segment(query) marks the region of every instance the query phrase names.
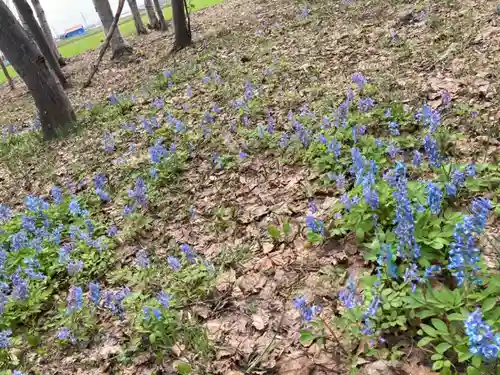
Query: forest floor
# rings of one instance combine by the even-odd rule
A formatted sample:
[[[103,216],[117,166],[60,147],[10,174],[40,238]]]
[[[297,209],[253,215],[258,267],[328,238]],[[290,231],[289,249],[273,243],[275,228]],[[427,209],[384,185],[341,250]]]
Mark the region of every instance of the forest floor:
[[[348,171],[347,162],[336,162],[318,138],[327,126],[323,116],[333,125],[336,109],[353,85],[351,75],[360,71],[369,80],[368,90],[377,105],[374,113],[354,116],[348,127],[365,124],[367,132],[399,147],[402,159],[406,149],[420,148],[422,136],[409,115],[401,114],[402,136],[389,136],[383,109],[392,108],[393,113],[416,113],[423,103],[440,112],[444,153],[459,165],[474,162],[488,172],[485,184],[466,194],[452,206],[462,212],[474,195],[486,196],[498,204],[500,117],[499,93],[500,19],[494,0],[416,1],[410,5],[395,1],[374,0],[369,2],[266,0],[230,0],[195,13],[192,18],[195,41],[191,47],[171,55],[172,35],[155,32],[130,39],[136,54],[125,62],[104,61],[89,89],[81,89],[98,51],[73,57],[65,69],[74,87],[67,91],[78,113],[80,130],[66,139],[45,143],[35,131],[34,104],[19,80],[13,93],[5,85],[0,89],[3,105],[0,111],[4,139],[0,147],[0,201],[19,211],[27,194],[49,198],[53,185],[62,186],[67,197],[73,196],[88,210],[99,235],[114,224],[120,233],[107,238],[109,250],[94,258],[82,247],[83,271],[77,276],[58,270],[54,275],[35,291],[49,291],[23,316],[13,304],[0,328],[11,327],[14,339],[7,369],[19,368],[27,374],[139,374],[202,373],[238,375],[244,373],[313,374],[347,374],[353,357],[363,374],[433,374],[427,352],[416,348],[412,336],[379,347],[378,354],[361,350],[365,343],[344,342],[340,328],[337,332],[346,350],[334,343],[303,343],[300,332],[306,325],[291,301],[300,295],[322,307],[321,320],[328,321],[342,312],[337,296],[350,274],[374,273],[375,266],[357,230],[345,230],[334,216],[342,193],[329,178],[329,172]],[[72,320],[64,314],[69,285],[80,285],[86,294],[88,281],[99,281],[103,292],[128,287],[131,293],[125,300],[122,320],[104,299]],[[163,289],[172,295],[169,332],[144,323],[143,305],[158,307],[154,297]],[[325,222],[331,234],[317,239],[304,219],[311,214]],[[130,214],[123,211],[140,194],[137,177],[146,182],[147,202]],[[71,326],[77,340],[74,345],[53,338],[63,323]],[[97,198],[93,178],[104,173],[110,202]],[[500,219],[494,213],[488,222],[487,236],[497,241]],[[497,255],[487,246],[485,256],[489,268],[497,268]],[[195,252],[197,261],[190,265],[190,255],[178,247],[187,243]],[[156,145],[162,162],[151,163],[151,148]],[[393,167],[394,158],[384,155],[381,169]],[[296,131],[293,115],[309,130]],[[183,259],[178,272],[171,256]],[[344,147],[342,158],[350,159],[350,150]],[[62,225],[77,225],[75,218]]]

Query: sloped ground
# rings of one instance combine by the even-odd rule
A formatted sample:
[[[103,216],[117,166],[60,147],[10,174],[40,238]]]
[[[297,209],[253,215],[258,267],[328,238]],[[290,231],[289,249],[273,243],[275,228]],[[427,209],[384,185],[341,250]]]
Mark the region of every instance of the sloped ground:
[[[244,372],[292,374],[348,374],[339,347],[329,343],[324,351],[317,345],[304,347],[299,344],[300,315],[290,301],[300,294],[324,307],[324,317],[332,316],[337,308],[335,297],[345,281],[346,269],[355,272],[367,265],[353,236],[338,238],[314,247],[308,242],[304,219],[314,200],[319,218],[328,216],[339,195],[336,187],[324,184],[324,174],[306,167],[302,159],[266,146],[277,140],[259,141],[258,124],[266,128],[268,112],[272,113],[278,131],[290,128],[287,111],[299,112],[305,104],[314,114],[317,123],[343,100],[353,72],[361,71],[376,88],[376,102],[402,102],[414,109],[426,100],[435,108],[442,106],[441,90],[450,93],[455,111],[443,112],[442,123],[450,132],[467,134],[453,141],[449,153],[462,162],[498,163],[500,111],[498,96],[499,84],[500,20],[493,1],[440,3],[422,1],[411,5],[382,1],[345,4],[334,1],[310,3],[310,15],[304,14],[303,4],[291,1],[265,1],[249,2],[234,0],[197,13],[193,18],[197,40],[193,47],[170,56],[171,37],[155,33],[134,40],[137,57],[129,64],[105,62],[90,89],[79,90],[96,52],[77,57],[68,67],[74,86],[69,95],[76,105],[102,102],[113,92],[125,103],[133,93],[137,98],[123,111],[108,109],[81,112],[83,130],[71,138],[45,145],[34,139],[2,146],[2,201],[18,207],[27,193],[47,196],[52,185],[66,186],[87,180],[77,188],[78,195],[92,194],[92,175],[105,172],[116,199],[95,209],[95,215],[106,224],[115,223],[123,233],[118,240],[116,271],[131,265],[138,248],[146,248],[153,255],[169,253],[172,243],[189,243],[203,258],[223,264],[206,298],[196,301],[185,309],[199,318],[215,348],[208,362],[180,344],[172,356],[158,362],[151,350],[124,360],[123,350],[129,343],[131,318],[119,322],[102,313],[99,333],[87,347],[68,350],[64,356],[50,344],[47,354],[26,354],[26,369],[46,374],[171,373],[173,359],[181,358],[197,365],[198,372],[237,374]],[[181,120],[189,131],[182,137],[156,129],[157,134],[181,145],[195,144],[181,173],[173,173],[167,183],[151,186],[148,192],[152,204],[145,213],[147,225],[130,223],[122,214],[126,193],[137,176],[148,172],[150,137],[144,130],[132,132],[122,126],[155,116],[164,129],[170,127],[168,113]],[[245,80],[251,81],[261,106],[252,114],[248,128],[239,124],[241,115],[230,103],[242,97]],[[21,88],[1,112],[5,123],[29,122],[32,110]],[[410,350],[401,373],[429,374],[420,364],[429,364],[418,350]],[[269,223],[280,227],[288,219],[293,230],[284,241],[274,241],[268,234]],[[116,150],[110,154],[103,151],[103,133],[112,132]],[[204,113],[211,110],[215,102],[221,109],[213,124],[203,124]],[[173,88],[152,76],[167,71],[175,74]],[[165,99],[165,107],[155,111],[150,102],[159,95]],[[494,237],[497,232],[495,219],[489,223]],[[239,121],[237,133],[230,130],[234,121]],[[119,284],[111,279],[104,282],[111,288]],[[223,159],[224,168],[217,168],[218,157]],[[192,88],[193,96],[186,94],[187,84]],[[388,375],[392,370],[386,367],[379,370]],[[368,132],[383,133],[375,127]],[[240,159],[240,151],[250,154]]]

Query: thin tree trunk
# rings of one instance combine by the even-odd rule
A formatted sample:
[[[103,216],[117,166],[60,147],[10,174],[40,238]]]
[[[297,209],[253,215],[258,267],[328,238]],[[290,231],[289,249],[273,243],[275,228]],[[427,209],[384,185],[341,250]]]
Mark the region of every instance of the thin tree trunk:
[[[134,21],[137,35],[146,34],[147,34],[147,30],[144,25],[142,19],[136,0],[128,0],[129,7],[131,11]]]
[[[159,30],[161,29],[161,25],[156,14],[152,0],[145,0],[144,2],[149,21],[149,23],[148,27],[151,29],[155,30]]]
[[[159,21],[161,30],[164,31],[168,30],[168,25],[165,19],[162,8],[160,5],[159,0],[152,0],[154,5],[154,7],[158,16]]]
[[[39,113],[43,134],[46,139],[53,138],[69,128],[76,119],[76,117],[69,100],[61,85],[47,65],[44,58],[30,41],[13,14],[4,2],[0,0],[0,49],[26,84],[33,97]]]
[[[191,34],[188,28],[186,20],[186,15],[185,11],[184,0],[172,0],[172,10],[174,26],[175,34],[175,40],[174,49],[179,50],[191,44],[192,40],[191,38]]]
[[[106,37],[109,33],[114,19],[112,11],[108,0],[93,0],[94,5],[103,26]],[[115,29],[111,36],[112,59],[118,58],[126,54],[130,54],[133,50],[131,46],[125,41],[120,32],[118,28]],[[124,4],[124,0],[119,2]]]
[[[39,0],[31,0],[34,9],[40,25],[43,31],[50,46],[59,62],[60,66],[65,66],[66,64],[58,49],[49,25],[47,20],[42,6]]]
[[[93,77],[97,71],[100,63],[108,47],[119,22],[120,16],[124,6],[125,0],[120,0],[118,6],[117,10],[110,28],[109,32],[104,41],[102,45],[99,53],[98,58],[92,69],[90,74],[83,86],[83,88],[90,86]]]
[[[4,74],[8,81],[9,85],[11,88],[11,90],[14,90],[15,88],[13,80],[10,75],[5,64],[4,59],[5,58],[0,58],[0,62],[1,68]]]
[[[49,65],[61,83],[64,88],[70,87],[61,69],[56,56],[47,41],[46,37],[36,19],[30,5],[26,0],[14,0],[14,3],[19,13],[27,24],[27,27]]]

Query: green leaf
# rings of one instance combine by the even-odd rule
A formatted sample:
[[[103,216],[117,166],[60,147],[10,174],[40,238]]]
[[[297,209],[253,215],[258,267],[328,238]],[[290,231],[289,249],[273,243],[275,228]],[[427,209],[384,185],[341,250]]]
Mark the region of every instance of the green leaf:
[[[429,336],[427,336],[423,338],[417,343],[418,348],[419,347],[423,347],[425,346],[434,340],[434,338]]]
[[[458,361],[461,363],[466,361],[472,357],[473,357],[474,354],[469,352],[460,352],[458,355]]]
[[[192,372],[192,368],[188,363],[180,361],[175,361],[173,365],[176,369],[179,374],[184,375],[188,375]]]
[[[496,306],[497,301],[497,297],[493,297],[485,299],[482,305],[482,311],[485,312],[486,312],[492,309]]]
[[[465,318],[462,314],[458,313],[453,313],[449,315],[448,314],[447,319],[450,321],[464,321],[465,319]]]
[[[435,347],[435,351],[438,353],[443,354],[449,349],[453,346],[452,345],[448,343],[441,343]]]
[[[481,366],[482,362],[482,358],[480,356],[476,355],[474,357],[473,355],[471,362],[474,367],[479,368]]]
[[[435,362],[434,363],[432,367],[432,370],[436,371],[441,369],[443,366],[443,362],[444,364],[443,360],[439,360]]]
[[[271,224],[268,227],[268,232],[272,239],[277,240],[279,240],[281,236],[281,233],[279,229],[275,226]]]
[[[437,337],[437,331],[435,329],[430,326],[425,324],[421,324],[421,329],[428,335],[433,337]]]
[[[299,341],[301,344],[302,345],[307,346],[311,344],[314,340],[315,339],[315,335],[310,331],[305,329],[301,329],[300,332],[300,336]]]
[[[431,356],[431,360],[435,361],[438,360],[442,359],[443,357],[443,355],[438,353],[436,353]]]
[[[477,369],[473,367],[469,366],[467,369],[467,375],[481,375],[481,372]]]
[[[437,330],[441,332],[448,333],[448,329],[447,325],[443,321],[439,319],[433,318],[431,321],[433,325]]]
[[[430,310],[424,310],[419,312],[415,315],[421,319],[423,319],[436,315],[436,313],[434,311]]]
[[[291,227],[291,226],[288,220],[286,220],[286,222],[285,220],[283,224],[282,228],[283,226],[283,231],[285,235],[286,235],[290,234],[292,230]]]

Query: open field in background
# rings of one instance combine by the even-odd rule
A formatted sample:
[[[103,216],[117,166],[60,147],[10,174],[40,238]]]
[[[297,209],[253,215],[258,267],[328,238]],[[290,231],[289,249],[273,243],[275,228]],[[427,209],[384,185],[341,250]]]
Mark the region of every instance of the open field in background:
[[[63,57],[70,58],[79,55],[84,52],[98,48],[104,39],[104,33],[102,29],[92,30],[92,31],[84,36],[63,41],[59,45],[59,49]],[[131,16],[127,16],[127,18],[122,20],[119,27],[123,36],[129,36],[135,33],[135,26]],[[193,5],[192,12],[202,9],[221,2],[221,0],[194,0],[190,3]],[[170,6],[163,9],[164,16],[168,20],[172,20],[172,11]],[[12,66],[8,66],[8,70],[12,77],[18,76]],[[6,78],[2,71],[0,73],[0,84],[5,83],[6,82]],[[141,16],[146,26],[149,21],[145,13]]]

